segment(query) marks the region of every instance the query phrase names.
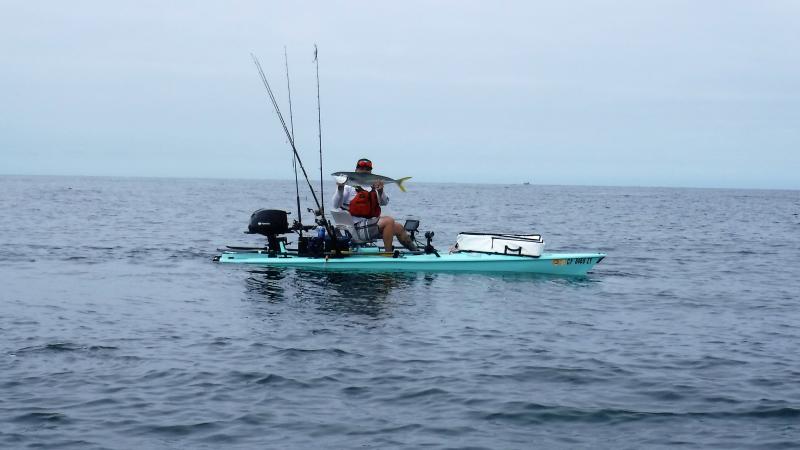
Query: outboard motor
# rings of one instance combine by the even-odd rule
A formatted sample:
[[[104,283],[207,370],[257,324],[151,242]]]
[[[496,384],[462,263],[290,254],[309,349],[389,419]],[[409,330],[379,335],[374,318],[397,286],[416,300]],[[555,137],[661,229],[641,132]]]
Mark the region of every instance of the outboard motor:
[[[261,234],[266,236],[284,234],[289,233],[288,220],[288,215],[287,211],[267,209],[260,209],[252,213],[248,229],[248,234]]]
[[[282,210],[264,209],[260,209],[252,213],[247,233],[250,234],[260,234],[266,236],[268,240],[268,246],[270,253],[276,252],[279,248],[277,236],[291,232],[288,225],[288,213]]]

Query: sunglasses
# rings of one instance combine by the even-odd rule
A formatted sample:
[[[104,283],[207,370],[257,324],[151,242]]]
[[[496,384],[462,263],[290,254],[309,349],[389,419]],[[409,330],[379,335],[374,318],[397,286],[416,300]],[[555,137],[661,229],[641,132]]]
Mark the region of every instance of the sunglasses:
[[[357,168],[369,169],[370,171],[372,168],[372,163],[368,161],[359,161],[357,164]]]

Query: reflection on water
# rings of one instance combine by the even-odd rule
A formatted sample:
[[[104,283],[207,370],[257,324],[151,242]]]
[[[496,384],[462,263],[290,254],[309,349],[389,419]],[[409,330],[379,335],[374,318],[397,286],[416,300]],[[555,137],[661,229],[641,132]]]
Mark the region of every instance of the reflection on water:
[[[500,280],[507,283],[511,286],[515,284],[529,284],[532,286],[547,284],[556,284],[568,286],[587,286],[596,281],[600,281],[600,279],[591,275],[570,276],[556,275],[551,274],[502,272],[500,273],[489,273],[477,274],[476,276],[496,281]]]
[[[391,306],[390,295],[395,291],[400,292],[420,286],[429,286],[436,280],[436,274],[394,273],[350,272],[334,271],[330,272],[289,268],[261,268],[257,270],[250,270],[246,282],[248,298],[253,301],[266,301],[275,303],[290,302],[314,302],[319,310],[373,316],[378,316]]]
[[[480,297],[490,297],[499,292],[507,293],[511,291],[537,293],[553,288],[559,289],[570,288],[582,290],[597,286],[602,281],[596,277],[566,277],[521,273],[465,273],[326,271],[292,268],[260,268],[248,270],[249,276],[245,279],[247,300],[262,304],[293,304],[297,307],[311,304],[319,311],[362,315],[377,317],[392,310],[393,305],[415,298],[435,298],[466,290]],[[272,314],[280,314],[280,310],[272,310]]]
[[[288,270],[283,268],[262,268],[249,271],[250,275],[245,280],[248,296],[254,299],[265,298],[270,302],[281,302],[285,300],[286,289],[283,281],[288,274]]]

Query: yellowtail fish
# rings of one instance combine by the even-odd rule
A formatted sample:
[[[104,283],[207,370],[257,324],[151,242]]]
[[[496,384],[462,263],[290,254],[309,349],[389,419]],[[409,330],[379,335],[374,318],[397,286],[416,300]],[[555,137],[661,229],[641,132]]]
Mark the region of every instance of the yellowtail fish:
[[[335,172],[330,175],[337,177],[337,182],[342,183],[341,178],[346,178],[345,184],[355,187],[360,186],[372,186],[375,182],[379,181],[386,184],[396,183],[401,191],[406,192],[406,189],[402,183],[413,177],[405,177],[398,179],[394,179],[384,176],[370,173],[358,172]]]

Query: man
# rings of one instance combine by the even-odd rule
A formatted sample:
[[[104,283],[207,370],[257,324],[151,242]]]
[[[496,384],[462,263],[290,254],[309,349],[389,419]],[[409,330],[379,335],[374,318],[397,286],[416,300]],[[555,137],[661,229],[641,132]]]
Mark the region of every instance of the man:
[[[358,229],[366,229],[371,239],[383,238],[385,251],[393,252],[393,238],[397,237],[399,242],[406,248],[413,251],[418,249],[402,225],[389,216],[363,218],[354,216],[355,224]],[[337,188],[333,198],[333,207],[350,211],[350,205],[356,198],[361,188],[355,188],[345,184],[346,179],[338,179]],[[384,191],[383,182],[377,181],[371,185],[370,192],[375,191],[380,207],[388,204],[389,198]],[[357,162],[355,171],[361,173],[372,173],[372,162],[364,157]],[[361,195],[359,200],[366,195]]]

